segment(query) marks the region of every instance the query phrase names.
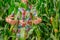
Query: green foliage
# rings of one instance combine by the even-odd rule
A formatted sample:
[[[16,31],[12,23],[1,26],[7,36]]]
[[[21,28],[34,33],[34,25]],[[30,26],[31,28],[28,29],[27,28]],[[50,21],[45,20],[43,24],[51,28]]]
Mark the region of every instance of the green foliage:
[[[60,39],[60,0],[28,0],[28,4],[31,5],[33,5],[34,9],[35,7],[38,13],[37,15],[39,15],[37,16],[42,18],[42,23],[35,25],[33,23],[32,28],[30,31],[29,31],[27,40],[60,40],[59,37]],[[4,37],[4,40],[9,40],[12,36],[12,40],[15,40],[16,38],[16,32],[15,34],[13,33],[12,32],[13,27],[18,26],[16,25],[11,25],[6,22],[5,18],[8,16],[14,11],[15,15],[18,11],[18,8],[21,7],[25,8],[27,10],[28,9],[27,5],[22,3],[21,0],[0,0],[0,33],[1,37],[0,35],[0,40],[3,40]],[[58,32],[53,31],[55,30],[56,28]],[[50,18],[52,17],[52,23],[50,19]],[[25,40],[27,39],[25,38],[26,39],[22,38],[19,38]],[[11,30],[10,28],[11,26]],[[23,33],[25,33],[24,31]],[[9,29],[10,29],[10,30],[9,31]],[[52,36],[51,37],[51,35],[52,35]]]

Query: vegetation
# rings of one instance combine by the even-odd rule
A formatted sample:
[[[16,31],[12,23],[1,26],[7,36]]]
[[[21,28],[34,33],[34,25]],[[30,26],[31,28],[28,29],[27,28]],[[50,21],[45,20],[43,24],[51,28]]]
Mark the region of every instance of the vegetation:
[[[32,30],[31,28],[29,32],[28,33],[28,34],[24,31],[26,30],[25,29],[21,29],[21,35],[23,35],[22,37],[19,37],[19,40],[60,40],[60,16],[59,18],[60,14],[60,0],[28,0],[28,4],[31,5],[33,5],[33,8],[37,10],[37,14],[39,18],[40,16],[42,18],[42,22],[36,25],[34,24],[30,25],[32,26]],[[18,14],[19,16],[18,11],[19,11],[18,8],[21,7],[25,8],[27,10],[28,9],[27,5],[24,4],[20,1],[22,0],[0,0],[0,40],[16,40],[16,33],[12,32],[13,27],[17,27],[17,25],[10,25],[10,24],[5,21],[7,20],[5,20],[7,16],[11,15],[14,10],[14,13],[16,16],[15,18],[17,21],[17,16]],[[27,35],[29,35],[27,37],[26,39],[26,35]],[[32,10],[33,10],[33,9],[32,8]],[[34,17],[33,16],[33,18],[34,18]],[[17,28],[16,29],[17,31]],[[23,33],[24,33],[25,34],[23,34]],[[16,14],[17,14],[17,15],[16,15]]]

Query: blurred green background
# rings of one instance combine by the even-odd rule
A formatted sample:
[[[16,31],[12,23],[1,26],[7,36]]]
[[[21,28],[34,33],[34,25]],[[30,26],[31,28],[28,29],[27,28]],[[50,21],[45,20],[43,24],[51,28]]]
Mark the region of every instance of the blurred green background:
[[[33,5],[33,7],[35,7],[38,12],[38,17],[41,17],[42,18],[42,22],[40,24],[37,24],[37,25],[32,25],[33,28],[31,29],[32,32],[31,31],[28,38],[23,38],[21,40],[60,40],[60,0],[28,0],[28,2],[30,5]],[[15,40],[16,38],[15,36],[17,35],[15,33],[13,33],[11,31],[9,31],[9,28],[13,26],[7,23],[5,20],[5,18],[12,13],[13,10],[15,12],[15,15],[17,12],[19,7],[22,7],[24,8],[27,9],[27,7],[26,7],[27,6],[21,3],[21,0],[0,0],[0,40]],[[51,21],[51,20],[53,20]],[[11,36],[13,36],[11,37]],[[15,25],[14,26],[15,26]],[[20,39],[19,39],[20,40]]]

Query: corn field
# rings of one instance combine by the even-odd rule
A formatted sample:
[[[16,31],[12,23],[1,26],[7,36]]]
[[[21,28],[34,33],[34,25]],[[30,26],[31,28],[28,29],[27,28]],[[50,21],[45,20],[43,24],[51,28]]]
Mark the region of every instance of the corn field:
[[[22,3],[22,1],[21,0],[0,0],[0,40],[60,40],[60,0],[28,0],[28,3],[26,4],[25,3]],[[35,20],[36,18],[34,17],[34,14],[33,14],[35,10],[35,13],[36,13],[37,17],[41,18],[41,22],[39,24],[34,24],[32,23],[31,25],[28,26],[26,26],[22,28],[19,28],[19,26],[18,23],[14,25],[9,24],[8,22],[6,22],[6,19],[9,15],[12,15],[14,13],[15,16],[14,16],[14,19],[13,20],[24,20],[25,21],[29,19],[29,16],[31,12],[33,15],[32,15],[32,19]],[[27,17],[25,19],[22,19],[22,13],[20,12],[21,11],[21,8],[24,8],[27,11],[28,14],[27,14]],[[31,6],[32,7],[32,9],[29,9],[29,7],[27,7],[27,5],[29,6],[29,5],[33,5]],[[24,30],[27,30],[29,28],[31,29],[28,32]],[[18,34],[17,31],[19,29],[20,31]],[[20,27],[23,27],[20,25]],[[35,23],[37,23],[36,21]],[[12,29],[15,29],[15,30]],[[17,17],[19,17],[17,18]],[[20,18],[18,19],[18,18]],[[40,22],[38,21],[38,22]],[[24,1],[24,0],[23,0]],[[27,24],[26,24],[27,25]],[[16,30],[16,31],[15,30]]]

